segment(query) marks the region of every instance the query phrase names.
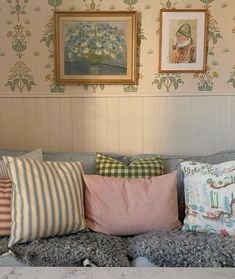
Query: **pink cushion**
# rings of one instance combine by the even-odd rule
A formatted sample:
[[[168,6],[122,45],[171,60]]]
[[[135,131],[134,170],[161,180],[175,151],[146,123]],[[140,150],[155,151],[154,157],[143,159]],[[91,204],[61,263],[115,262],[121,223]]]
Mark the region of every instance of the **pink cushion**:
[[[115,235],[131,235],[143,233],[156,230],[161,230],[168,231],[181,228],[181,224],[178,219],[177,193],[176,184],[176,171],[172,173],[156,177],[148,178],[139,178],[133,179],[110,177],[95,175],[84,175],[84,179],[86,184],[85,193],[85,211],[87,226],[91,229],[98,232]]]
[[[11,180],[7,178],[0,178],[0,236],[6,236],[10,234],[11,224],[11,200],[12,184]]]

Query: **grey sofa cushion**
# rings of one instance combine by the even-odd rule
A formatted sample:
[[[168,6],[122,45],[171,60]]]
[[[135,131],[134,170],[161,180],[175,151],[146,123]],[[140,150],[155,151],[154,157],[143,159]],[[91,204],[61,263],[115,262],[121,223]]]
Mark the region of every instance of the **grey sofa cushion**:
[[[97,266],[106,267],[116,267],[131,266],[127,256],[127,242],[120,237],[101,234],[99,233],[83,231],[75,234],[59,237],[37,240],[33,241],[28,244],[19,244],[12,247],[11,249],[16,256],[18,258],[27,264],[31,266],[83,266],[83,260],[88,259]]]
[[[157,156],[161,156],[162,157],[165,168],[165,173],[169,173],[177,169],[179,164],[182,160],[186,160],[191,157],[186,156],[168,155],[163,155],[155,153],[156,154],[141,154],[133,156],[129,158],[130,162],[134,161],[135,160],[142,159],[146,159],[153,158]]]
[[[61,153],[57,152],[53,153],[45,153],[47,152],[43,153],[44,160],[53,161],[79,161],[82,163],[84,171],[87,174],[95,174],[96,172],[96,153],[94,152],[67,152]],[[104,154],[122,162],[126,164],[127,164],[129,160],[127,156],[111,153],[104,153]]]
[[[14,157],[23,155],[29,152],[30,151],[24,151],[10,150],[6,150],[2,149],[4,150],[0,150],[0,156],[2,159],[2,156],[12,156]]]
[[[0,267],[28,267],[28,265],[21,261],[22,260],[17,259],[13,253],[9,252],[6,253],[0,256]]]
[[[235,267],[235,237],[225,237],[216,235],[197,233],[192,233],[180,231],[176,231],[172,232],[156,232],[144,234],[130,238],[128,238],[129,243],[128,254],[133,260],[139,257],[147,257],[149,261],[158,266],[173,267]]]

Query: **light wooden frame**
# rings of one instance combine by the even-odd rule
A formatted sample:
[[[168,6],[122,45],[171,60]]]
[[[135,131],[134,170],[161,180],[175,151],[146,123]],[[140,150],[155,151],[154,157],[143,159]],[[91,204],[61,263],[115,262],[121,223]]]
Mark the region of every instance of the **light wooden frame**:
[[[159,72],[205,72],[206,68],[207,38],[208,13],[207,9],[160,9],[160,29],[159,52]],[[179,37],[177,43],[173,40],[176,39],[176,33],[178,37],[183,34],[183,41],[186,37],[188,42],[182,42],[180,46],[179,42]],[[189,55],[184,54],[183,49],[188,48]],[[184,44],[189,44],[190,39],[192,42],[191,46]]]
[[[54,11],[55,35],[55,65],[56,83],[63,84],[137,84],[137,15],[136,11],[114,11],[76,12]]]

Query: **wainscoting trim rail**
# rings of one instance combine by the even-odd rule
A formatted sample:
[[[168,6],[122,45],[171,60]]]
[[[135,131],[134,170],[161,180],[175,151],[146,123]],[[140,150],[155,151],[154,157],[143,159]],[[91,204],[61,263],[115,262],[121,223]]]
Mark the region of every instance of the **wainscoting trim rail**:
[[[225,97],[230,96],[235,96],[235,92],[227,93],[214,92],[214,93],[205,92],[189,93],[177,93],[173,92],[171,93],[167,93],[145,94],[140,94],[136,93],[130,94],[132,93],[123,94],[109,93],[111,94],[106,93],[106,94],[99,93],[83,94],[67,94],[63,93],[57,94],[53,93],[45,94],[20,94],[16,93],[10,94],[1,94],[0,92],[0,98],[126,98],[130,98],[130,97],[134,98],[145,97],[145,98],[150,97],[200,97],[217,96],[221,96]]]

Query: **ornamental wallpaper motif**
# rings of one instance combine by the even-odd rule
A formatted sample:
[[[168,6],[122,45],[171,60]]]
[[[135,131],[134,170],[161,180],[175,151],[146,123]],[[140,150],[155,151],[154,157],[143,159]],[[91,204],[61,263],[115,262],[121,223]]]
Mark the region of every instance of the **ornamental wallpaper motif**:
[[[49,93],[72,94],[115,93],[152,94],[165,93],[193,93],[204,92],[235,93],[235,0],[161,0],[157,1],[153,0],[51,0],[38,1],[34,0],[1,0],[0,7],[0,61],[1,67],[0,94],[45,94]],[[99,10],[103,11],[122,10],[138,10],[138,37],[137,41],[138,49],[138,85],[65,85],[55,84],[53,31],[53,10],[62,10],[77,11],[86,10],[92,11]],[[161,8],[187,8],[191,9],[208,8],[209,12],[207,70],[205,74],[187,73],[158,73],[159,17]]]

